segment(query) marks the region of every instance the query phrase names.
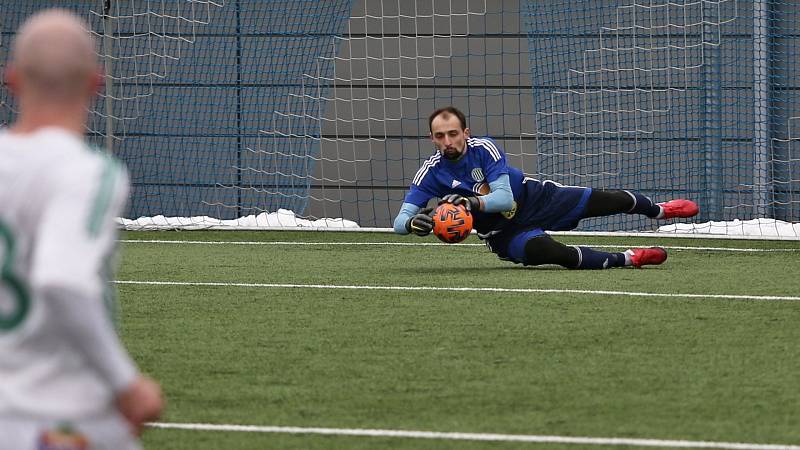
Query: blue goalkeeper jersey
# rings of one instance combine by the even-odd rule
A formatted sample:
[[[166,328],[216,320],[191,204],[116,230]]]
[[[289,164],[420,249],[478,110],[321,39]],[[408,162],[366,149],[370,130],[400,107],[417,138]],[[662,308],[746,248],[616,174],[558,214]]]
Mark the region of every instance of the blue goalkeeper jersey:
[[[515,203],[512,210],[500,213],[473,212],[474,227],[478,232],[485,233],[502,227],[509,222],[515,221],[518,210],[531,210],[535,205],[528,202],[540,196],[536,195],[542,184],[532,179],[527,179],[519,169],[508,165],[505,153],[492,138],[484,137],[469,137],[467,141],[467,150],[463,157],[456,161],[446,160],[438,151],[426,160],[417,172],[404,201],[424,208],[431,198],[440,198],[448,194],[455,193],[465,196],[476,196],[488,194],[490,190],[489,185],[503,175],[508,175]],[[525,181],[534,181],[533,185]]]

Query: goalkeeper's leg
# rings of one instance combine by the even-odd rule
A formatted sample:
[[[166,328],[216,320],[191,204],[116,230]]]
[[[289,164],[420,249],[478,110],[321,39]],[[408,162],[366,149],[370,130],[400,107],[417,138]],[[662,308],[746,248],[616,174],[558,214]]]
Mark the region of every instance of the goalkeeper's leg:
[[[528,239],[524,246],[524,265],[556,264],[569,269],[606,269],[616,267],[632,266],[639,267],[646,265],[655,265],[663,263],[667,257],[666,251],[660,247],[631,249],[624,252],[605,252],[582,246],[568,246],[556,241],[546,234],[542,234],[535,237]]]
[[[690,200],[678,199],[662,203],[655,203],[649,198],[639,193],[625,190],[592,190],[582,218],[604,216],[621,213],[634,214],[639,214],[656,219],[663,219],[692,217],[698,214],[699,209],[696,203]]]
[[[612,215],[621,213],[634,214],[641,214],[653,218],[657,218],[661,213],[661,207],[656,204],[649,198],[641,194],[624,190],[601,190],[593,189],[588,201],[584,214],[584,218]]]

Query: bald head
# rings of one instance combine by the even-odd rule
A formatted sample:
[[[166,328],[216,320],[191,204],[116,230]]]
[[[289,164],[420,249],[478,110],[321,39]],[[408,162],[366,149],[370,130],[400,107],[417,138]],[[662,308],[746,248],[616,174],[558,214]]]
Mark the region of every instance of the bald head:
[[[58,9],[49,9],[31,16],[19,29],[13,45],[9,70],[8,81],[21,100],[26,99],[30,101],[53,103],[86,102],[92,96],[97,83],[98,67],[94,41],[88,31],[85,23],[73,13]]]

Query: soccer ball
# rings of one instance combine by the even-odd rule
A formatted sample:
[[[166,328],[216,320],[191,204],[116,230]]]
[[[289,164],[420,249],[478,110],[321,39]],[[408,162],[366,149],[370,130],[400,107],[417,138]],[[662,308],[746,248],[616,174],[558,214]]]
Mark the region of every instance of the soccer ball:
[[[462,205],[455,205],[451,203],[443,203],[434,210],[433,217],[434,226],[433,233],[442,241],[446,243],[457,243],[466,239],[472,230],[473,218],[470,212]]]

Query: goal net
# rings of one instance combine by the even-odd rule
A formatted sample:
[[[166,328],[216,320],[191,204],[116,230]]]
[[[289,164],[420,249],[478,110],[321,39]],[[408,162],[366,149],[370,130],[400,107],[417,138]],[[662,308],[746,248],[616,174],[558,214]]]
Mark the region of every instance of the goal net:
[[[631,188],[657,199],[690,198],[699,202],[702,214],[692,222],[660,225],[651,220],[625,215],[583,221],[579,231],[690,233],[800,238],[800,101],[796,94],[800,9],[787,3],[735,0],[502,0],[273,0],[97,0],[58,3],[86,17],[100,44],[98,50],[108,74],[106,90],[92,110],[88,136],[125,161],[132,175],[132,198],[126,228],[286,227],[388,229],[419,166],[435,150],[428,138],[427,115],[439,106],[453,105],[465,111],[473,134],[492,136],[508,154],[509,161],[533,177],[601,189]],[[0,57],[5,60],[12,34],[22,20],[46,2],[7,0],[0,3]],[[5,91],[0,96],[0,122],[13,121],[14,103]]]

